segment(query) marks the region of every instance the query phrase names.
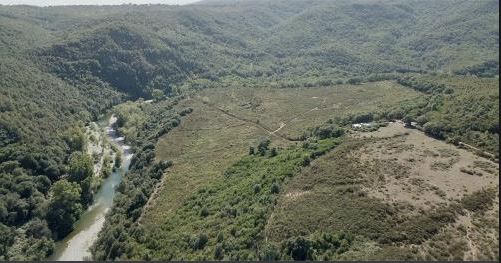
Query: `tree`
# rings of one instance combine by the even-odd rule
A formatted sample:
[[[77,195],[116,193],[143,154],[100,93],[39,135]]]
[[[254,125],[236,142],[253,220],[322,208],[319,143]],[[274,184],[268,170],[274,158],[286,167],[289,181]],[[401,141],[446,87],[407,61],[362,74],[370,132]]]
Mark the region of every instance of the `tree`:
[[[314,134],[315,135],[319,137],[317,138],[323,139],[330,138],[332,135],[332,127],[322,127],[315,129]]]
[[[214,259],[218,260],[222,260],[224,257],[224,250],[222,245],[221,244],[217,244],[215,248],[214,255]]]
[[[192,243],[191,245],[193,250],[200,250],[204,248],[208,241],[208,236],[204,233],[200,233],[196,238],[192,239]]]
[[[94,196],[93,182],[93,178],[91,177],[87,177],[87,178],[83,180],[80,184],[81,190],[81,203],[86,206],[87,205],[93,202]]]
[[[311,260],[313,259],[313,255],[312,242],[304,237],[299,237],[288,239],[285,246],[287,254],[293,258],[295,260]]]
[[[35,219],[26,224],[26,236],[31,237],[38,239],[43,238],[41,237],[51,238],[51,233],[45,220]]]
[[[116,168],[120,168],[122,164],[122,155],[121,151],[116,151],[115,159],[114,163],[114,167]]]
[[[270,157],[273,157],[277,155],[278,153],[277,154],[277,149],[276,148],[272,148],[270,153]]]
[[[85,153],[77,151],[72,154],[70,158],[69,171],[69,180],[75,182],[80,182],[93,175],[93,162],[91,156]]]
[[[271,193],[274,194],[278,194],[280,192],[280,188],[278,184],[274,183],[271,185]]]
[[[444,139],[444,126],[442,123],[434,122],[427,122],[424,126],[425,133],[429,135],[438,139]]]
[[[270,142],[270,140],[266,138],[266,139],[261,140],[257,148],[259,150],[257,150],[261,156],[264,156],[266,152],[268,149]]]
[[[408,115],[405,115],[402,120],[404,123],[406,128],[407,127],[412,127],[412,117]]]
[[[0,260],[7,260],[1,256],[6,255],[7,249],[9,247],[13,244],[14,240],[14,231],[10,228],[4,224],[0,223]]]
[[[273,245],[269,244],[265,244],[263,248],[260,250],[259,257],[260,260],[267,261],[280,260],[280,254],[278,249]]]
[[[422,116],[417,117],[416,121],[418,125],[424,126],[423,125],[428,122],[428,120],[426,116],[424,115],[420,115]]]
[[[153,89],[151,93],[152,98],[156,101],[159,101],[163,99],[164,97],[164,92],[162,90],[158,89]]]
[[[86,138],[84,133],[81,127],[75,127],[73,128],[68,130],[65,135],[64,138],[66,142],[72,151],[83,151],[86,144]]]
[[[46,219],[49,227],[54,234],[56,240],[63,237],[73,230],[73,225],[78,219],[82,211],[82,205],[80,204],[81,192],[81,188],[77,183],[68,181],[63,179],[53,184],[52,191],[52,196],[49,202]]]

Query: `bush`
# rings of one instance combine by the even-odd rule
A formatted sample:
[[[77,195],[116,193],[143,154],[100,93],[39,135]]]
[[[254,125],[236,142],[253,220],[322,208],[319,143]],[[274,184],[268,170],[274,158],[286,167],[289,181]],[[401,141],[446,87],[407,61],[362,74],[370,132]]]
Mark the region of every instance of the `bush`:
[[[261,140],[257,148],[260,155],[263,156],[265,155],[267,151],[271,141],[267,138],[262,140]]]
[[[254,193],[256,194],[260,192],[261,188],[262,187],[258,184],[257,183],[254,187]]]
[[[496,194],[495,189],[485,189],[473,193],[464,197],[462,200],[462,204],[464,208],[473,212],[481,212],[485,211],[490,208],[493,204],[494,200]]]
[[[280,260],[280,253],[278,248],[273,245],[269,244],[265,244],[263,248],[259,251],[259,260],[265,261],[269,261]]]
[[[276,148],[272,148],[270,152],[270,157],[273,157],[277,155],[277,149]]]
[[[192,249],[195,250],[200,250],[204,248],[208,241],[208,237],[207,236],[205,233],[200,233],[196,238],[192,240]]]
[[[218,260],[222,260],[224,257],[224,250],[221,244],[217,244],[215,247],[214,254],[214,259]]]
[[[304,237],[299,236],[301,237],[292,238],[286,241],[285,244],[285,253],[289,256],[294,260],[313,260],[313,255],[312,242]]]
[[[209,214],[209,212],[207,208],[205,207],[203,207],[200,212],[200,216],[203,217],[207,217]]]
[[[303,160],[301,164],[301,166],[307,166],[309,165],[311,161],[310,157],[306,156],[303,158]]]
[[[443,124],[439,123],[432,122],[428,122],[423,126],[425,133],[435,138],[439,139],[443,139],[445,138],[444,131],[445,128]]]
[[[271,185],[271,193],[274,194],[278,194],[280,192],[280,188],[278,184],[274,183]]]
[[[347,83],[349,84],[356,85],[360,84],[362,81],[362,79],[360,78],[351,78],[349,79],[348,79]]]

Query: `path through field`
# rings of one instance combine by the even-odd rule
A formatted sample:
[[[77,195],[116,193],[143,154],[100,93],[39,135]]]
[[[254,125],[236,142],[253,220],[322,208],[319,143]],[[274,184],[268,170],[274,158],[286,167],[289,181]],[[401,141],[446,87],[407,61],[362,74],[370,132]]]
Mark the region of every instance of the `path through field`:
[[[287,125],[287,123],[282,121],[277,129],[273,130],[257,121],[247,119],[234,114],[213,104],[197,99],[199,101],[212,108],[226,115],[236,119],[243,122],[251,124],[260,128],[264,130],[270,134],[282,139],[289,141],[295,141],[297,140],[288,137],[279,133],[277,133]],[[168,171],[166,171],[160,180],[157,184],[154,190],[148,199],[137,222],[141,224],[144,215],[148,208],[152,206],[159,190],[161,190],[164,185],[165,180],[167,176]],[[288,122],[296,119],[301,116],[303,116],[308,113],[314,111],[318,110],[326,102],[326,98],[324,98],[320,104],[313,108],[297,115],[288,120]],[[180,127],[176,128],[180,130]]]

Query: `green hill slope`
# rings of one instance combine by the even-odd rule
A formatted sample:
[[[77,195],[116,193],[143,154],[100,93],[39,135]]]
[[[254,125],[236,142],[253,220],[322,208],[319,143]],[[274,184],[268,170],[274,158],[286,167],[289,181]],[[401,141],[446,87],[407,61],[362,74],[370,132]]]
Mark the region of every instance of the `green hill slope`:
[[[216,87],[297,87],[328,86],[338,83],[356,83],[369,78],[396,78],[405,72],[440,73],[496,77],[499,70],[499,2],[487,0],[477,1],[415,1],[373,1],[252,0],[248,1],[208,1],[185,6],[147,5],[42,7],[0,5],[0,236],[11,237],[0,240],[0,259],[11,259],[12,255],[19,254],[19,259],[40,259],[50,254],[54,235],[47,227],[44,209],[51,198],[51,186],[68,173],[69,160],[72,153],[82,149],[73,143],[84,123],[96,119],[112,106],[129,99],[150,98],[155,90],[174,96],[195,90]],[[492,142],[499,142],[498,124],[492,122],[494,111],[488,111],[489,121],[472,130],[461,124],[462,133],[449,132],[472,144],[480,137]],[[448,112],[441,108],[426,115],[432,122]],[[482,99],[493,105],[500,99],[486,91]],[[27,229],[40,227],[42,234],[27,235]],[[23,245],[22,252],[11,249],[14,243]],[[461,110],[465,110],[456,102],[445,102]],[[492,145],[475,145],[493,151]],[[448,127],[455,127],[448,118]],[[478,109],[477,114],[488,110]]]

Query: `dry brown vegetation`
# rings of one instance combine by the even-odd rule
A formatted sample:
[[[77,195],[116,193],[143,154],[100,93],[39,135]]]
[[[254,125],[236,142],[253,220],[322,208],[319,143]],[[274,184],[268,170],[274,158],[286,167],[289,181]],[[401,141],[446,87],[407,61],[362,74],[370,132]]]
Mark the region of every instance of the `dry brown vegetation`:
[[[374,132],[352,132],[353,139],[346,141],[332,152],[314,161],[310,167],[304,170],[288,184],[266,226],[266,237],[275,243],[296,236],[314,237],[318,233],[348,232],[356,236],[349,250],[339,255],[323,255],[331,259],[382,259],[469,260],[494,260],[498,258],[498,212],[497,189],[499,176],[497,164],[467,151],[429,137],[417,130],[404,128],[402,123],[393,123]],[[467,174],[460,171],[464,165],[479,170],[483,167],[492,171],[481,176]]]

